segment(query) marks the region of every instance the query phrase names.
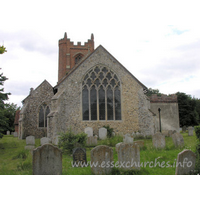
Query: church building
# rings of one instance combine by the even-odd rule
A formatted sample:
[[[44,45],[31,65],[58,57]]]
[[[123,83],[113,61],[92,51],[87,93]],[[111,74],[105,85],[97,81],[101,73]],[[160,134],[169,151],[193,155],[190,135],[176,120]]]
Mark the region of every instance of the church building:
[[[94,37],[92,33],[91,38],[83,46],[79,41],[76,46],[67,36],[66,32],[63,38],[59,40],[59,55],[58,78],[57,85],[53,87],[45,80],[35,89],[31,88],[30,93],[23,101],[23,106],[20,112],[18,133],[20,138],[25,138],[30,135],[33,135],[37,138],[48,137],[54,140],[58,133],[67,131],[71,128],[74,133],[84,132],[85,127],[93,127],[94,135],[98,135],[98,130],[105,125],[110,125],[116,134],[123,134],[136,132],[140,132],[143,136],[152,135],[158,130],[157,119],[157,107],[152,112],[150,99],[145,95],[147,87],[143,84],[133,75],[112,55],[101,45],[94,49]],[[167,127],[173,130],[178,130],[179,126],[179,122],[165,127]],[[171,123],[169,120],[167,123]]]

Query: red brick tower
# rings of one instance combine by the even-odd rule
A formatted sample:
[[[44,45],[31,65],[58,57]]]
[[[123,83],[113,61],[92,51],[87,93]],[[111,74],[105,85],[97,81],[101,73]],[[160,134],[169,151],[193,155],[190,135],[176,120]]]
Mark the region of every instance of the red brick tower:
[[[58,78],[58,84],[64,76],[85,56],[94,51],[94,37],[92,33],[91,35],[91,39],[90,39],[82,45],[81,44],[79,41],[77,45],[74,45],[73,41],[72,43],[68,37],[67,39],[67,35],[65,32],[64,37],[64,38],[59,40],[59,59]]]

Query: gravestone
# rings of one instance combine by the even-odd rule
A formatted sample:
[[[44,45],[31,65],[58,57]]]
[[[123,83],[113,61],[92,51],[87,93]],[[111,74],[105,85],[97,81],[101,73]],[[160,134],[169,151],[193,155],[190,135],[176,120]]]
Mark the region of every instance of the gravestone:
[[[188,174],[193,171],[194,171],[195,167],[196,157],[195,153],[194,153],[190,150],[185,150],[181,152],[178,155],[176,165],[176,170],[175,174],[178,175],[184,175]]]
[[[51,143],[51,142],[50,138],[44,137],[40,139],[40,144],[42,145],[46,144]]]
[[[53,137],[52,140],[52,144],[57,145],[59,144],[59,135],[57,135]]]
[[[25,149],[29,150],[33,150],[35,147],[35,137],[33,136],[29,136],[27,137],[26,138],[26,144]]]
[[[161,133],[157,133],[152,136],[153,147],[163,149],[161,148],[165,148],[165,135],[164,135]]]
[[[119,147],[122,142],[121,143],[117,143],[115,146],[117,152],[119,148]]]
[[[84,131],[88,136],[88,137],[93,136],[93,128],[90,127],[86,127]]]
[[[107,129],[103,127],[104,128],[100,128],[99,131],[99,139],[103,140],[107,138]]]
[[[53,144],[45,144],[33,150],[33,174],[36,175],[61,175],[62,173],[62,151],[58,148],[57,147],[52,145]]]
[[[124,143],[133,144],[133,136],[132,136],[129,134],[125,134],[123,137],[123,141]]]
[[[119,168],[121,168],[125,170],[136,169],[140,170],[140,149],[138,145],[136,144],[132,144],[122,143],[118,146],[118,150],[117,152],[118,156]]]
[[[172,139],[175,146],[176,147],[180,147],[184,146],[184,141],[183,137],[180,133],[176,133],[172,135]]]
[[[193,136],[193,130],[194,130],[192,126],[191,126],[189,127],[188,128],[188,136]]]
[[[133,144],[136,144],[140,147],[144,147],[144,141],[142,140],[137,140],[139,141],[134,141]]]
[[[183,132],[186,132],[187,128],[186,126],[183,126],[182,129]]]
[[[112,132],[112,137],[115,137],[115,132]]]
[[[166,138],[167,137],[169,136],[169,131],[165,130],[164,131],[163,129],[162,134],[164,134]]]
[[[16,132],[14,132],[13,135],[14,137],[18,137],[18,133]]]
[[[10,131],[7,131],[7,135],[10,135]]]
[[[87,164],[86,151],[84,148],[78,148],[80,147],[73,149],[73,154],[72,152],[73,156],[73,165],[77,167],[82,167],[86,165]]]
[[[94,136],[87,137],[87,138],[86,142],[87,146],[96,146],[97,144],[97,136],[96,135]]]
[[[105,145],[99,145],[91,150],[91,170],[93,174],[98,175],[110,174],[112,169],[112,167],[111,163],[113,163],[113,150],[112,148]]]

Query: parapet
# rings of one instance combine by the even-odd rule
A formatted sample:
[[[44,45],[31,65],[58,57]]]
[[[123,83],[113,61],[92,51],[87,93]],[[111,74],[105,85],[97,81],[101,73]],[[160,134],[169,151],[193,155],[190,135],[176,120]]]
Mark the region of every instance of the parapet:
[[[160,96],[156,94],[152,94],[149,98],[151,103],[176,103],[178,102],[177,95],[174,94],[170,95],[165,95],[163,94]]]

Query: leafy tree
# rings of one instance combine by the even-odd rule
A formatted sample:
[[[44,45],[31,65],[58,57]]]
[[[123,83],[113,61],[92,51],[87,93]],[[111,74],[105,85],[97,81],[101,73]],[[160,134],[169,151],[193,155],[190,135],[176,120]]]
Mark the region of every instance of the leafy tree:
[[[156,89],[148,88],[147,91],[146,95],[149,96],[151,96],[153,94],[158,94],[156,95],[161,96],[161,94],[158,89]]]
[[[0,54],[4,54],[2,53],[7,52],[6,48],[4,46],[0,46]]]

